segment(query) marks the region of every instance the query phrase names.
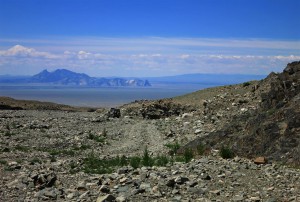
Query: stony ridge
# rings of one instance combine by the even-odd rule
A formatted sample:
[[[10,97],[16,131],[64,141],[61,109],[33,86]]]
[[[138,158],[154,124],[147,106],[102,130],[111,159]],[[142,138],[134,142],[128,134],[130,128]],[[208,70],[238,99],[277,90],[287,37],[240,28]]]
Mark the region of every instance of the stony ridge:
[[[238,155],[250,158],[261,155],[268,157],[270,161],[276,161],[291,164],[298,166],[300,165],[299,152],[300,154],[300,104],[299,100],[300,90],[300,62],[295,62],[287,65],[283,72],[278,74],[272,73],[264,80],[260,81],[253,87],[252,92],[248,92],[242,97],[247,98],[240,102],[245,102],[249,104],[240,103],[240,109],[243,113],[235,115],[231,115],[223,127],[209,134],[205,137],[201,137],[189,143],[186,147],[195,147],[200,143],[208,145],[215,148],[220,148],[223,144],[231,147]],[[217,98],[214,102],[217,102]]]

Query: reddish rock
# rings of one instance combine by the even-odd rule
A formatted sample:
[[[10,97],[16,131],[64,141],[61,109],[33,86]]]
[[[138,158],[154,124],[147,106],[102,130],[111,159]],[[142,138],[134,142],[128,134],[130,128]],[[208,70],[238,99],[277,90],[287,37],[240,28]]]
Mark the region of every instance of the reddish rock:
[[[258,158],[254,159],[254,163],[257,164],[266,164],[267,163],[267,159],[264,157],[256,157]]]

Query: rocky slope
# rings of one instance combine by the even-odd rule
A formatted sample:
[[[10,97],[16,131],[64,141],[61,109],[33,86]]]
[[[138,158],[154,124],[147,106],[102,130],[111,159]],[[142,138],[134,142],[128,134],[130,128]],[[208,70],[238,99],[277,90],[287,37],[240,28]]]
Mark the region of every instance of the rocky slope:
[[[283,73],[269,75],[265,80],[253,81],[237,85],[207,89],[172,99],[152,101],[139,101],[125,105],[117,109],[92,109],[86,110],[48,103],[15,100],[2,97],[1,106],[7,110],[0,110],[0,201],[172,201],[300,201],[300,172],[298,167],[289,167],[299,165],[299,84],[299,61],[288,65]],[[236,154],[234,158],[224,159],[219,155],[224,145]],[[154,163],[146,165],[138,164],[135,160],[141,158],[145,163],[145,148]],[[257,164],[252,159],[260,156],[267,157],[268,163]],[[171,146],[182,146],[175,156]],[[103,162],[116,163],[117,158],[117,165],[108,165]],[[189,163],[187,159],[189,154],[192,159]],[[186,153],[194,149],[192,154]]]
[[[225,124],[217,130],[211,133],[206,137],[201,137],[188,144],[186,147],[195,147],[199,144],[206,144],[212,147],[219,148],[224,145],[231,147],[238,155],[250,158],[261,155],[265,156],[271,161],[276,161],[300,166],[300,160],[299,156],[300,150],[300,104],[299,100],[300,92],[300,62],[295,62],[287,65],[283,72],[278,74],[272,73],[265,79],[259,82],[252,86],[252,90],[243,95],[243,100],[238,101],[239,104],[231,103],[231,109],[236,108],[243,113],[231,115]],[[213,105],[221,99],[214,99]],[[217,111],[214,109],[210,114]],[[227,105],[222,108],[226,110]],[[231,102],[228,99],[224,102]]]

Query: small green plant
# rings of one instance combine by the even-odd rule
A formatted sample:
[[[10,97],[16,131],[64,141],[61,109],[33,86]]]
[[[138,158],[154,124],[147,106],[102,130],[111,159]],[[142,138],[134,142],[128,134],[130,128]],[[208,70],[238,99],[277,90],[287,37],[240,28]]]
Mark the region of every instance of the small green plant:
[[[5,160],[0,159],[0,164],[5,165],[7,165],[7,161]]]
[[[86,145],[84,144],[79,147],[75,146],[77,147],[73,147],[73,150],[77,151],[91,149],[91,146],[90,145]]]
[[[15,169],[11,168],[13,167],[5,166],[4,170],[7,171],[13,171]]]
[[[55,149],[51,150],[46,150],[49,154],[53,156],[58,155],[64,154],[65,155],[73,156],[75,155],[75,151],[71,150],[60,150]]]
[[[180,148],[180,144],[177,142],[173,143],[175,144],[168,143],[170,144],[165,144],[165,146],[169,148],[169,154],[172,155],[176,155],[177,150]]]
[[[269,116],[273,115],[276,111],[276,108],[272,108],[267,111],[267,115]]]
[[[163,155],[160,156],[160,155],[156,157],[155,160],[155,165],[158,166],[166,166],[169,162],[169,160],[167,156]]]
[[[137,168],[140,166],[141,158],[138,156],[134,156],[136,157],[131,157],[130,160],[130,166],[131,166],[136,169]]]
[[[106,137],[107,135],[107,130],[104,128],[102,131],[102,136]]]
[[[20,164],[24,161],[21,159],[16,159],[16,161],[19,165]]]
[[[57,160],[55,156],[53,155],[51,155],[50,160],[50,162],[56,162]]]
[[[94,152],[91,152],[84,160],[84,172],[88,173],[101,174],[110,173],[112,172],[114,167],[118,166],[119,162],[120,161],[116,161],[116,159],[100,159],[95,156]]]
[[[192,149],[188,148],[186,149],[185,149],[184,153],[184,157],[185,163],[187,163],[191,161],[191,158],[192,160],[194,156],[193,151]]]
[[[93,134],[90,132],[89,131],[88,138],[89,139],[93,140],[97,142],[104,143],[105,141],[105,137],[103,137],[97,136]]]
[[[10,137],[16,134],[10,131],[6,131],[4,134],[4,136]]]
[[[29,152],[30,150],[30,148],[25,146],[17,145],[15,148],[16,150],[24,152]]]
[[[121,155],[123,156],[119,159],[119,162],[120,166],[124,166],[128,165],[128,163],[127,159],[125,155]]]
[[[154,164],[154,162],[150,155],[148,150],[147,147],[146,147],[144,151],[144,153],[142,159],[142,164],[145,166],[153,166]]]
[[[220,149],[220,156],[225,159],[229,159],[234,157],[234,154],[232,150],[228,147],[221,146],[223,147]]]
[[[249,82],[244,82],[243,84],[243,88],[244,87],[251,85],[251,83]]]
[[[197,145],[197,154],[200,155],[204,155],[204,154],[206,150],[206,149],[205,145],[204,145],[200,143],[201,144]]]
[[[185,160],[184,156],[175,156],[174,160],[172,161],[179,162],[185,162]]]
[[[2,149],[2,152],[10,152],[10,149],[6,147]]]
[[[42,164],[42,161],[38,158],[37,157],[33,158],[30,162],[32,164],[33,164],[37,163]]]

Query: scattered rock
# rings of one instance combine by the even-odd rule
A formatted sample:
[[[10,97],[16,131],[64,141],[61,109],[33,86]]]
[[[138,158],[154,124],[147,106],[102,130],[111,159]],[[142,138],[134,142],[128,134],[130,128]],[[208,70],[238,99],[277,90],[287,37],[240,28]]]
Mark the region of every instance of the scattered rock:
[[[264,157],[258,157],[254,159],[254,163],[257,164],[266,164],[267,162],[266,158]]]
[[[109,195],[101,196],[98,197],[96,202],[112,202],[116,199],[113,195],[107,194]]]

